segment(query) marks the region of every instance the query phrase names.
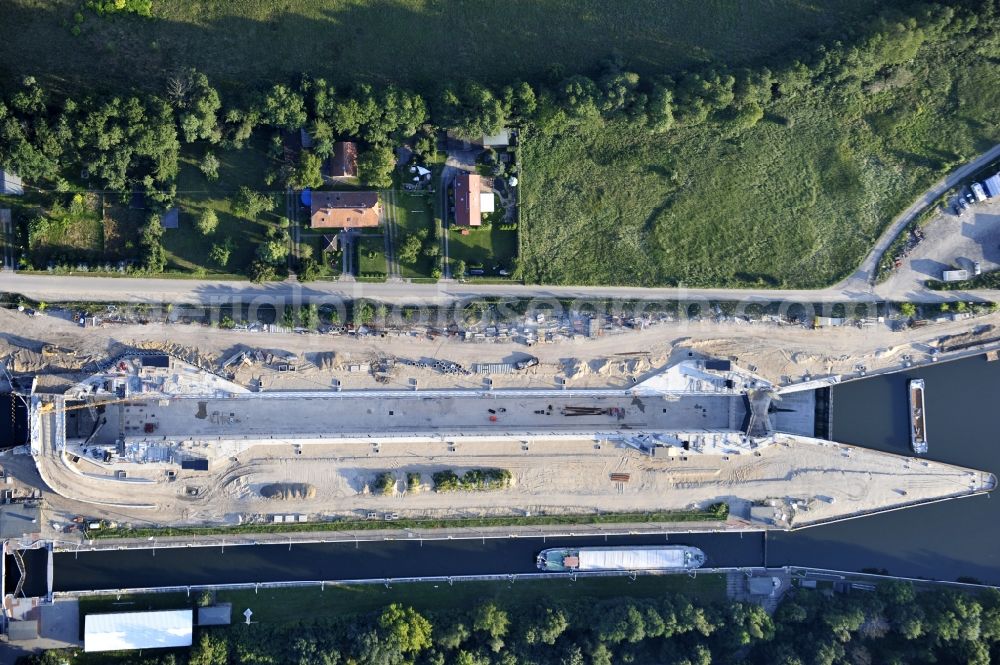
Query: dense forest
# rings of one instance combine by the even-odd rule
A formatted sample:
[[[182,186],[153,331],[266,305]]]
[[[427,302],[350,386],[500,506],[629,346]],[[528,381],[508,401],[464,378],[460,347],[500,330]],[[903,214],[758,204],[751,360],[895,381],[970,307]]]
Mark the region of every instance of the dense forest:
[[[294,664],[299,665],[611,665],[621,663],[672,665],[744,664],[751,665],[901,665],[905,663],[956,663],[986,665],[1000,655],[1000,593],[968,594],[950,590],[916,591],[909,583],[891,582],[880,584],[876,591],[835,594],[829,590],[796,590],[780,604],[773,618],[757,605],[729,601],[705,603],[670,593],[656,599],[617,598],[570,603],[541,602],[527,606],[511,606],[487,600],[473,607],[422,613],[396,603],[370,615],[297,623],[244,625],[198,630],[193,649],[161,654],[80,654],[69,662],[156,665]],[[26,661],[30,665],[54,665],[65,661],[66,652],[50,652]]]

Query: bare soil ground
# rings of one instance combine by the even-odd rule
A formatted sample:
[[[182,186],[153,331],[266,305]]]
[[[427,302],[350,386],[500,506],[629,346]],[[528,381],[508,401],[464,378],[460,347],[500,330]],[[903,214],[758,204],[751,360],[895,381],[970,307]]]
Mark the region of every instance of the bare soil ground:
[[[514,344],[476,343],[392,334],[381,337],[252,333],[181,324],[122,325],[83,329],[68,320],[44,315],[31,317],[11,310],[0,310],[0,357],[9,358],[12,372],[47,373],[41,385],[56,388],[89,372],[97,363],[130,347],[166,350],[206,368],[214,368],[240,349],[252,348],[296,354],[296,372],[286,372],[259,364],[239,368],[234,379],[245,384],[258,380],[262,390],[329,389],[336,378],[344,390],[372,388],[409,388],[411,378],[422,388],[481,387],[483,375],[445,374],[429,368],[397,363],[386,383],[378,383],[369,371],[350,369],[383,357],[452,361],[470,369],[474,363],[507,362],[534,354],[541,364],[522,372],[492,377],[494,387],[554,387],[558,376],[566,379],[570,387],[627,386],[658,371],[673,359],[690,353],[734,359],[743,367],[755,366],[758,374],[776,383],[838,373],[851,374],[859,363],[871,371],[900,364],[904,354],[919,362],[944,335],[969,334],[969,341],[992,337],[1000,327],[1000,313],[895,332],[883,324],[870,329],[850,326],[812,330],[800,326],[765,323],[691,321],[656,324],[644,330],[526,347]]]
[[[385,443],[377,454],[365,446],[310,444],[297,454],[291,445],[254,448],[252,460],[224,461],[206,477],[188,473],[169,483],[160,471],[156,484],[117,490],[112,483],[65,470],[54,481],[67,496],[100,496],[104,502],[133,506],[139,497],[157,507],[153,510],[95,506],[45,492],[49,515],[42,526],[65,525],[74,514],[99,516],[136,524],[191,524],[265,520],[272,514],[304,514],[314,518],[392,511],[404,516],[436,516],[680,509],[716,501],[773,502],[775,515],[787,521],[810,521],[964,492],[983,479],[959,468],[858,449],[790,443],[729,459],[691,456],[688,461],[653,459],[610,446],[597,449],[594,441],[533,444],[527,452],[516,442],[486,442],[452,452],[402,443]],[[440,373],[430,369],[397,364],[388,385],[376,382],[371,373],[349,371],[350,365],[389,355],[450,360],[468,367],[477,362],[501,362],[532,353],[541,364],[520,374],[494,376],[494,387],[551,387],[563,376],[571,387],[628,385],[691,353],[734,358],[772,381],[850,371],[861,362],[871,371],[899,363],[902,354],[923,354],[944,335],[966,335],[970,341],[990,335],[1000,315],[936,324],[905,332],[848,327],[814,330],[796,326],[702,322],[664,323],[641,331],[532,347],[395,336],[381,338],[236,332],[186,325],[138,325],[85,329],[53,316],[32,316],[0,309],[0,342],[0,358],[8,357],[15,372],[43,372],[42,387],[59,388],[87,374],[97,363],[131,346],[168,350],[210,368],[244,347],[295,353],[297,372],[280,372],[255,365],[237,371],[237,381],[260,380],[265,390],[329,388],[337,378],[345,389],[404,387],[415,377],[422,387],[479,387],[484,377]],[[430,490],[430,476],[435,470],[502,467],[514,473],[514,487],[499,492],[442,494]],[[30,456],[6,456],[2,463],[20,483],[44,488]],[[316,489],[291,499],[263,498],[261,489],[273,483],[299,483]],[[397,474],[397,491],[389,496],[374,495],[369,484],[383,470]],[[406,472],[420,472],[423,486],[417,493],[404,491]],[[628,483],[611,483],[610,472],[630,473]],[[188,486],[200,489],[196,498],[185,495]]]

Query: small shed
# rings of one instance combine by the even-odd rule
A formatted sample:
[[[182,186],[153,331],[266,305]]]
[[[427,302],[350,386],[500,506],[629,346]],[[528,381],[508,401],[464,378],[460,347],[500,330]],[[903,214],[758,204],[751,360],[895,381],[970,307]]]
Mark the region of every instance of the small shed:
[[[510,132],[509,128],[504,128],[494,135],[484,136],[482,142],[484,147],[507,147],[510,142]]]
[[[340,234],[335,234],[333,235],[323,235],[323,252],[335,252],[339,250],[340,240]]]
[[[97,652],[142,649],[187,647],[192,645],[193,622],[193,610],[187,609],[162,611],[98,614],[90,614],[85,617],[84,640],[84,652]]]
[[[225,603],[204,607],[198,608],[198,626],[229,625],[231,622],[231,613],[232,607],[231,603]]]
[[[22,196],[24,192],[22,179],[16,174],[6,169],[0,169],[0,194],[7,195]]]
[[[164,213],[160,219],[161,226],[165,229],[175,229],[179,228],[179,208],[175,206]]]
[[[480,197],[480,213],[491,213],[495,211],[495,196],[493,192],[481,192]]]

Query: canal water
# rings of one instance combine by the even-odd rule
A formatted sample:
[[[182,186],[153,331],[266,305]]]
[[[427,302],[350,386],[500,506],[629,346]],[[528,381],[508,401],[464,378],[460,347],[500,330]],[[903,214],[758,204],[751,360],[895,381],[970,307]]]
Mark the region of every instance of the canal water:
[[[535,571],[533,557],[542,548],[569,545],[664,543],[664,535],[620,538],[571,538],[440,541],[389,541],[354,544],[313,544],[167,549],[128,551],[61,553],[55,556],[54,590],[107,589],[221,583],[397,578],[401,577],[525,573]],[[956,500],[789,533],[773,532],[765,539],[759,534],[673,534],[668,542],[702,547],[713,566],[749,566],[770,565],[794,565],[856,571],[876,568],[896,575],[948,580],[971,578],[1000,585],[1000,496]],[[840,385],[833,389],[833,437],[838,441],[909,455],[907,379],[917,377],[926,379],[929,458],[1000,474],[1000,362],[989,363],[978,357]],[[27,593],[45,593],[44,554],[28,559]]]
[[[546,547],[577,546],[686,544],[702,548],[712,566],[726,567],[764,564],[764,534],[754,532],[715,534],[706,533],[610,537],[484,539],[423,541],[386,541],[349,543],[302,543],[278,545],[195,548],[165,548],[55,554],[54,591],[64,591],[239,583],[368,579],[411,577],[518,574],[539,572],[534,562],[538,552]],[[27,563],[28,575],[26,594],[45,594],[46,552],[37,551]]]
[[[791,533],[775,533],[768,536],[768,563],[772,565],[803,565],[855,571],[868,568],[884,569],[895,575],[921,577],[954,581],[961,576],[1000,585],[1000,495],[955,500]],[[925,378],[929,458],[988,471],[1000,476],[1000,362],[987,362],[983,355],[888,376],[872,377],[833,388],[833,439],[899,454],[909,454],[907,379]]]

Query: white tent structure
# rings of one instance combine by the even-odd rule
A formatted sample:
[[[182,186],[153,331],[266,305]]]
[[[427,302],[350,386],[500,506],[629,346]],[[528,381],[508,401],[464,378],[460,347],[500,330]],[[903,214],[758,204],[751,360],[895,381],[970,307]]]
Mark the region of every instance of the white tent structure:
[[[193,610],[171,610],[162,611],[102,614],[94,614],[85,616],[84,647],[85,652],[95,652],[140,649],[182,647],[192,645]]]
[[[480,206],[480,213],[491,213],[495,211],[495,207],[494,192],[481,192],[480,197],[481,201]]]

